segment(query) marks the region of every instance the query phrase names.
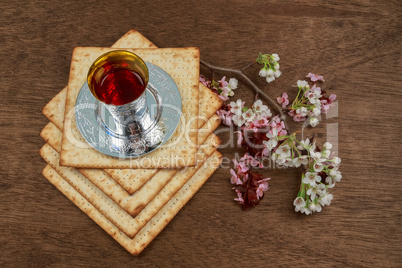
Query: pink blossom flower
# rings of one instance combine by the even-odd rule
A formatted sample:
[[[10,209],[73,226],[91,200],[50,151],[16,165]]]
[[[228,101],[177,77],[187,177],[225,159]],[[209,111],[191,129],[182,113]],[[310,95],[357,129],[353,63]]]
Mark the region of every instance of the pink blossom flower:
[[[282,136],[287,135],[287,131],[285,130],[285,126],[284,122],[280,120],[278,116],[275,116],[268,125],[271,127],[271,131],[272,129],[276,129],[278,133],[278,136]],[[293,110],[292,110],[288,112],[289,114],[289,115],[293,116],[294,112]]]
[[[261,198],[264,194],[264,192],[268,190],[268,180],[271,178],[267,178],[262,180],[261,180],[257,182],[259,184],[258,187],[256,191],[258,198]]]
[[[242,196],[242,193],[240,191],[236,190],[235,189],[237,196],[238,197],[233,200],[240,202],[238,203],[243,204],[244,204],[244,200]]]
[[[243,132],[241,131],[235,131],[235,133],[238,133],[238,139],[237,144],[240,145],[242,144],[243,140]]]
[[[258,127],[259,128],[267,126],[269,122],[266,118],[262,118],[257,120],[256,120],[253,122],[254,126]]]
[[[310,78],[312,82],[320,81],[325,82],[325,81],[323,77],[324,76],[313,74],[314,73],[309,73],[306,77]]]
[[[286,136],[287,135],[287,131],[284,129],[282,129],[278,134],[278,136]],[[281,140],[285,139],[283,138],[281,139],[279,140]]]
[[[228,96],[218,95],[223,101],[225,101],[229,99]]]
[[[204,85],[207,87],[211,87],[210,86],[211,81],[207,81],[203,75],[200,75],[199,77],[199,81]]]
[[[254,167],[258,166],[261,167],[262,167],[262,164],[256,159],[247,153],[239,160],[242,161],[247,165],[248,164],[249,164]]]
[[[305,121],[306,119],[306,117],[299,113],[296,113],[296,111],[292,110],[287,113],[292,117],[294,121],[299,122]]]
[[[288,115],[292,117],[295,116],[295,111],[294,110],[290,110],[288,113]]]
[[[335,94],[331,94],[329,97],[329,102],[330,104],[334,102],[335,101],[337,96]]]
[[[230,126],[232,125],[232,120],[233,114],[229,111],[221,110],[219,110],[216,112],[218,116],[222,119],[222,123],[225,125]]]
[[[276,128],[278,131],[279,132],[283,127],[284,129],[284,122],[280,120],[278,116],[274,116],[276,117],[273,117],[271,121],[268,125],[272,128]]]
[[[301,122],[306,120],[306,117],[301,115],[302,114],[295,114],[297,115],[293,116],[293,120],[297,122]]]
[[[305,92],[305,98],[306,96],[309,100],[309,102],[313,104],[317,102],[318,99],[322,97],[321,92],[322,94],[321,88],[316,86],[315,83],[312,88]]]
[[[282,131],[282,129],[285,129],[285,123],[282,121],[280,121],[280,123],[277,127],[278,131]]]
[[[268,125],[269,121],[265,117],[261,117],[261,118],[247,123],[245,127],[244,126],[244,130],[253,130],[255,133],[259,131],[257,130]]]
[[[336,95],[335,94],[331,94],[328,99],[329,100],[323,99],[321,102],[321,109],[322,113],[326,114],[330,108],[330,107],[336,99]]]
[[[225,88],[230,84],[225,80],[226,78],[226,76],[225,76],[223,77],[222,78],[222,79],[218,81],[220,84],[221,88]]]
[[[320,87],[318,87],[314,84],[311,88],[310,90],[313,91],[316,96],[321,96],[322,91]]]
[[[278,97],[277,100],[278,104],[282,104],[282,107],[284,110],[289,103],[288,97],[287,93],[283,93],[282,97]]]
[[[243,128],[243,130],[254,130],[252,131],[257,132],[258,130],[258,129],[254,124],[254,122],[248,122]]]
[[[237,168],[238,172],[242,173],[246,173],[249,169],[246,165],[246,163],[242,162],[237,162],[236,159],[234,159],[232,160],[235,165],[236,165],[236,170]]]
[[[228,100],[229,98],[228,96],[229,92],[227,88],[222,88],[222,91],[218,96],[224,101]]]
[[[267,156],[269,155],[270,151],[269,149],[265,147],[262,151],[262,157]]]
[[[330,104],[327,103],[327,100],[323,100],[321,103],[321,110],[323,114],[327,114],[328,110],[330,109]]]
[[[237,173],[232,169],[230,169],[230,174],[232,175],[231,179],[231,183],[233,184],[240,185],[243,183]]]

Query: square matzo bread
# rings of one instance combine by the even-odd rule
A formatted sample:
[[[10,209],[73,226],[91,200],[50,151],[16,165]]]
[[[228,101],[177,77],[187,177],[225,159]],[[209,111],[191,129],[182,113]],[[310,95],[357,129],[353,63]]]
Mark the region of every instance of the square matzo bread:
[[[182,100],[182,114],[178,128],[168,142],[156,151],[141,157],[130,159],[121,159],[105,155],[88,146],[78,130],[75,120],[75,102],[81,87],[85,83],[88,70],[93,61],[100,55],[114,49],[108,48],[88,48],[80,47],[74,49],[70,71],[70,75],[66,100],[62,147],[60,165],[84,168],[173,168],[196,165],[197,126],[199,89],[199,50],[195,48],[131,49],[125,49],[135,53],[145,60],[161,67],[173,78],[179,89]]]
[[[53,169],[49,165],[45,167],[42,174],[68,198],[128,251],[134,255],[140,254],[147,246],[164,228],[200,188],[208,179],[219,166],[222,160],[222,155],[216,151],[208,159],[202,166],[172,197],[168,196],[165,198],[168,200],[158,212],[143,225],[132,239],[123,232],[112,222],[105,217],[103,213],[96,208],[73,187],[65,180]]]
[[[140,185],[136,187],[137,191],[128,191],[105,173],[103,169],[79,169],[77,170],[92,182],[92,183],[128,213],[134,217],[160,190],[177,172],[183,170],[181,169],[161,169],[157,170],[156,174]],[[197,163],[196,167],[203,162],[205,156],[208,157],[213,153],[220,143],[220,139],[211,133],[221,121],[215,114],[211,119],[215,125],[212,129],[200,129],[199,134],[199,142],[201,146],[198,148]],[[40,136],[56,151],[55,153],[59,154],[61,147],[61,138],[62,132],[52,123],[50,123],[41,131]],[[63,170],[72,170],[65,167],[57,168],[53,162],[47,162],[63,176],[65,175]],[[136,180],[133,180],[133,186],[139,184]],[[49,159],[48,155],[43,155],[45,159]],[[207,125],[213,125],[209,122]],[[190,170],[190,167],[185,168]],[[57,162],[60,160],[57,158]]]

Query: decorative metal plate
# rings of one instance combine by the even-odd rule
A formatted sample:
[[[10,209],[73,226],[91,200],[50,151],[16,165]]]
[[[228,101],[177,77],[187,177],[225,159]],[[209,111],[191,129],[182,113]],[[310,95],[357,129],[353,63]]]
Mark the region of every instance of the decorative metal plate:
[[[181,114],[181,97],[177,86],[172,78],[161,68],[146,61],[149,73],[149,80],[146,92],[146,101],[149,112],[153,122],[150,128],[145,135],[136,138],[119,135],[114,122],[110,113],[91,93],[87,83],[84,84],[77,98],[75,110],[75,115],[78,129],[86,141],[95,149],[104,154],[115,157],[124,158],[130,158],[137,157],[148,154],[158,148],[170,138],[176,129],[179,123]]]

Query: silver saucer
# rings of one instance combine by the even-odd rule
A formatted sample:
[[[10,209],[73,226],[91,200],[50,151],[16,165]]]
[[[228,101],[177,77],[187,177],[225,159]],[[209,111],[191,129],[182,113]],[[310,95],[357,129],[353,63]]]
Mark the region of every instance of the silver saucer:
[[[115,157],[124,158],[130,158],[137,157],[148,154],[163,145],[172,135],[178,126],[180,119],[182,106],[180,93],[177,86],[171,77],[161,68],[146,61],[149,73],[149,80],[146,92],[146,102],[152,121],[144,136],[143,132],[141,136],[126,136],[118,134],[120,132],[113,119],[110,113],[91,93],[87,83],[83,85],[77,98],[75,110],[75,115],[78,129],[86,141],[95,149],[104,154]]]

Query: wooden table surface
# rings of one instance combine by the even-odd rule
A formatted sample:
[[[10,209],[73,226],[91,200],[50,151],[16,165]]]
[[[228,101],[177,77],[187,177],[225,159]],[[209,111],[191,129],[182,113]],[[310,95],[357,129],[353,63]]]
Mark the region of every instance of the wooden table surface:
[[[216,1],[209,3],[198,1],[89,1],[48,1],[3,1],[0,14],[0,91],[1,156],[0,161],[0,267],[56,267],[60,266],[107,267],[143,267],[200,266],[204,267],[329,266],[402,266],[401,205],[401,103],[401,46],[402,14],[400,1],[296,1]],[[271,178],[270,187],[260,205],[245,212],[233,201],[234,196],[229,181],[229,165],[220,168],[139,257],[132,256],[82,212],[40,174],[46,162],[37,154],[43,143],[38,134],[48,121],[41,113],[42,107],[67,84],[72,51],[75,46],[109,46],[133,27],[160,47],[176,47],[195,46],[200,48],[202,59],[215,65],[238,69],[253,61],[259,52],[279,54],[283,75],[270,85],[258,76],[258,66],[253,66],[245,73],[270,96],[275,98],[286,91],[293,98],[296,93],[293,85],[310,71],[324,75],[326,82],[322,87],[338,96],[338,112],[330,118],[324,117],[318,128],[305,130],[309,134],[315,132],[322,144],[328,138],[338,138],[338,153],[342,160],[341,169],[344,179],[333,189],[334,201],[320,213],[308,216],[295,213],[292,204],[298,190],[301,172],[297,169],[264,169],[263,175]],[[235,97],[253,100],[252,91],[241,81]],[[228,146],[219,150],[230,160],[241,149]],[[229,139],[229,134],[221,129],[219,135],[224,142]],[[301,129],[301,124],[291,124],[292,131]]]

